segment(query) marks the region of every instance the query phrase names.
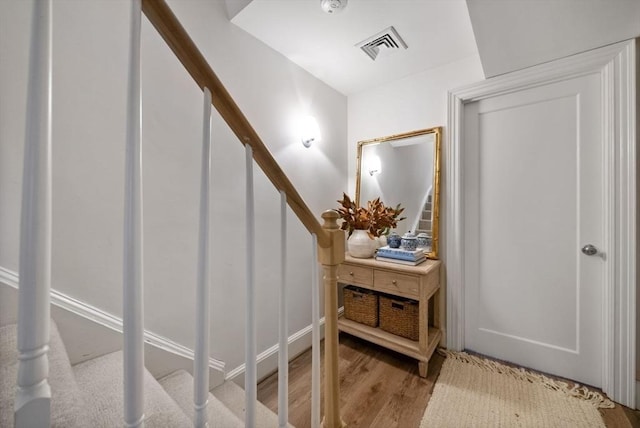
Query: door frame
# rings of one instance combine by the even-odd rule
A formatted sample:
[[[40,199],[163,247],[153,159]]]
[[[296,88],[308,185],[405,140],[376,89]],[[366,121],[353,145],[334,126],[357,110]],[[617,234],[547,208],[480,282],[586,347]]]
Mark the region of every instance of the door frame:
[[[450,349],[461,350],[465,348],[464,328],[465,306],[464,249],[465,242],[464,219],[464,109],[465,104],[492,97],[585,75],[599,74],[602,85],[602,124],[604,183],[604,202],[602,209],[605,225],[603,246],[608,249],[602,307],[603,320],[602,379],[602,390],[616,402],[635,409],[636,367],[636,256],[637,234],[636,211],[636,119],[636,40],[629,40],[522,70],[513,72],[453,90],[448,93],[448,143],[443,147],[445,162],[444,187],[445,237],[443,241],[446,277],[447,313],[446,343]]]

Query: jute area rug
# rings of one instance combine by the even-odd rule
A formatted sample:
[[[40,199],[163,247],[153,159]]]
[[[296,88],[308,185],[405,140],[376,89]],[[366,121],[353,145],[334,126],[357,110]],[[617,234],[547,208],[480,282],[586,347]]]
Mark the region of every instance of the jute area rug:
[[[419,428],[510,427],[533,427],[537,428],[554,427],[605,427],[598,407],[610,408],[614,406],[613,402],[598,393],[578,385],[573,386],[521,368],[516,368],[464,353],[445,350],[438,350],[446,357]]]

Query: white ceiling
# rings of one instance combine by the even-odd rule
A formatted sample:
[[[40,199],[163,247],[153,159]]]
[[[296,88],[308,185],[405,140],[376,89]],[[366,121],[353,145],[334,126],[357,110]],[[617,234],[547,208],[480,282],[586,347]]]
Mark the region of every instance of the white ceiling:
[[[335,89],[346,95],[357,93],[376,86],[478,54],[465,0],[350,0],[346,9],[340,13],[328,14],[321,10],[319,0],[241,0],[249,4],[232,17],[232,22],[254,36]],[[395,52],[390,55],[380,55],[374,62],[355,45],[385,29],[392,25],[408,45],[408,49]]]

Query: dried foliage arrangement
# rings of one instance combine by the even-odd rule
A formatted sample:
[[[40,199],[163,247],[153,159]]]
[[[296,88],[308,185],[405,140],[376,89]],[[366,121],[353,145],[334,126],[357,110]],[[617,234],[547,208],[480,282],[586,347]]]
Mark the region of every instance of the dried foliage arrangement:
[[[342,230],[347,230],[349,237],[355,229],[366,230],[370,238],[378,237],[389,233],[391,229],[396,227],[398,222],[405,219],[406,217],[398,218],[404,210],[399,203],[395,208],[389,207],[385,207],[384,203],[378,198],[368,202],[366,207],[358,207],[349,197],[346,193],[343,193],[343,199],[336,201],[341,204],[337,211],[344,222],[340,225]]]

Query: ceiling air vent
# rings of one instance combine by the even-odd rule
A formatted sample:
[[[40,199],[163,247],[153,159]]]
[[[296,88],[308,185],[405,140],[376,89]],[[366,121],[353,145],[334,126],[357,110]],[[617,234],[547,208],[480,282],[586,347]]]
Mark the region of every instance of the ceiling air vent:
[[[386,56],[400,50],[407,49],[407,45],[394,28],[395,27],[391,26],[377,34],[357,44],[356,46],[363,50],[374,62],[378,56]]]

